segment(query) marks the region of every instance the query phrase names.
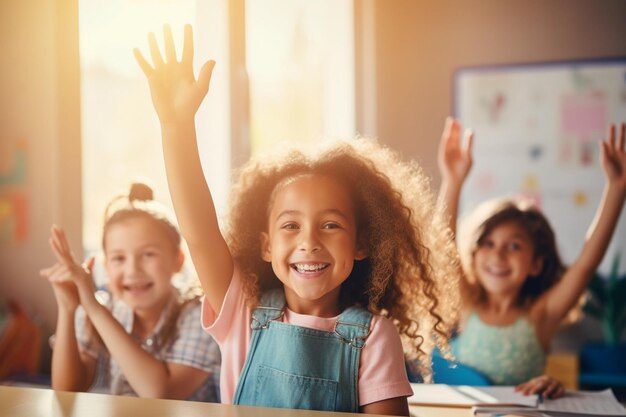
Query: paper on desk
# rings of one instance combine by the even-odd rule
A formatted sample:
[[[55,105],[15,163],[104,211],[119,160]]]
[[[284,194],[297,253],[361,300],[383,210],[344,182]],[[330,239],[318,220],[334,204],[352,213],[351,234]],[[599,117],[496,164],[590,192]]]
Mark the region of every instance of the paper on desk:
[[[487,386],[483,387],[461,386],[453,386],[442,384],[419,384],[411,383],[414,395],[408,398],[409,404],[439,405],[445,406],[470,407],[478,405],[510,405],[536,407],[538,400],[538,395],[525,396],[514,391],[514,387],[510,386]]]
[[[602,391],[567,391],[563,397],[553,400],[547,400],[537,408],[543,411],[549,411],[552,416],[552,411],[563,413],[573,413],[593,415],[611,415],[626,416],[626,410],[616,399],[611,389],[607,389]]]
[[[539,416],[562,417],[587,416],[626,416],[626,410],[616,399],[611,389],[601,391],[567,391],[563,397],[552,400],[546,400],[536,408],[521,408],[509,407],[489,406],[473,407],[474,415],[490,415],[513,414],[521,416]]]

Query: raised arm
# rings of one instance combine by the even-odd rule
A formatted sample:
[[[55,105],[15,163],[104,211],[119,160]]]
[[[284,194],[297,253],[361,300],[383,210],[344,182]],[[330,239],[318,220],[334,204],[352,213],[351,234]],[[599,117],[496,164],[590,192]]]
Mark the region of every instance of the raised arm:
[[[52,233],[51,246],[64,272],[48,277],[55,285],[70,285],[75,288],[81,304],[111,356],[115,359],[129,383],[136,393],[141,397],[183,399],[189,397],[200,385],[208,375],[205,371],[188,366],[167,363],[156,358],[142,348],[112,315],[110,311],[99,303],[95,297],[95,290],[90,270],[81,267],[74,259],[63,231],[59,228],[53,228]],[[89,387],[82,386],[72,390],[84,390]],[[61,373],[66,370],[59,368]]]
[[[181,62],[177,60],[171,29],[166,25],[164,29],[164,41],[165,59],[162,58],[153,33],[149,34],[150,52],[153,64],[149,64],[139,51],[135,49],[135,56],[149,82],[153,104],[160,120],[162,135],[162,141],[167,177],[175,211],[182,233],[189,247],[191,256],[207,299],[214,311],[219,312],[233,272],[233,260],[227,245],[220,231],[212,197],[204,176],[198,152],[194,119],[197,110],[208,91],[214,61],[209,61],[204,64],[196,81],[193,71],[193,47],[191,26],[185,26],[184,44]]]
[[[446,120],[439,147],[438,158],[438,164],[441,177],[441,182],[440,189],[437,201],[437,210],[443,211],[449,220],[450,229],[456,236],[456,224],[458,212],[458,206],[462,186],[472,166],[472,155],[473,133],[466,129],[463,142],[461,144],[461,126],[459,121],[449,117]]]
[[[619,127],[617,134],[615,125],[609,126],[608,138],[601,142],[600,160],[606,178],[606,182],[601,200],[595,216],[588,230],[584,246],[579,256],[566,272],[558,284],[545,295],[545,314],[548,322],[556,326],[573,306],[582,294],[604,256],[612,237],[621,213],[626,195],[626,154],[625,145],[626,135],[624,122]]]

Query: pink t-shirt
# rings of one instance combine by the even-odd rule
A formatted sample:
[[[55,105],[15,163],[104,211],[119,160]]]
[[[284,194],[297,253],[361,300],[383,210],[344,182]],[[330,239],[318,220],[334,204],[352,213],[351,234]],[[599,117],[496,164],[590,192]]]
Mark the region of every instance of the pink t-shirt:
[[[371,332],[361,353],[358,384],[360,406],[397,397],[413,395],[406,373],[403,350],[399,335],[393,323],[385,317],[374,315],[371,324]],[[226,404],[232,403],[236,387],[247,356],[251,339],[251,311],[245,304],[241,276],[236,268],[224,300],[221,311],[217,317],[205,299],[202,306],[202,327],[211,334],[221,348],[222,362],[220,379],[221,401]],[[298,314],[286,308],[283,321],[288,324],[332,332],[338,317],[328,318]]]

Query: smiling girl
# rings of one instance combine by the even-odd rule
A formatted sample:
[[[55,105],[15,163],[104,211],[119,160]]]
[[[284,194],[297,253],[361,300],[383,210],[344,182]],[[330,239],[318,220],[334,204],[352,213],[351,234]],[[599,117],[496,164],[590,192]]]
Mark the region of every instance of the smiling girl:
[[[144,201],[147,191],[151,200],[151,190],[141,184],[134,184],[124,205],[111,213],[108,208],[103,233],[104,266],[112,299],[110,305],[102,305],[96,298],[92,277],[93,257],[84,269],[74,260],[63,230],[56,226],[52,226],[50,244],[58,263],[40,272],[51,283],[59,308],[52,360],[52,385],[54,389],[73,391],[86,391],[97,381],[105,384],[106,391],[112,394],[219,402],[217,378],[219,373],[220,354],[216,343],[210,336],[198,329],[197,322],[200,317],[200,299],[192,294],[181,294],[172,284],[172,278],[182,267],[184,258],[180,247],[181,239],[178,230],[158,209],[155,203]],[[111,202],[119,202],[119,197]]]
[[[496,385],[515,385],[523,393],[543,392],[548,397],[560,395],[564,390],[558,382],[542,374],[547,350],[560,323],[580,298],[602,259],[610,242],[621,213],[626,195],[626,129],[624,123],[618,127],[610,125],[606,139],[600,142],[600,164],[605,175],[606,182],[596,215],[589,228],[582,251],[569,267],[565,268],[558,254],[554,232],[545,216],[532,205],[510,199],[494,199],[481,204],[464,219],[459,231],[458,245],[465,277],[461,282],[461,334],[452,344],[456,359],[486,375]],[[449,117],[446,123],[440,146],[439,164],[443,179],[438,205],[448,213],[451,230],[456,231],[457,207],[462,186],[471,168],[473,135],[469,131],[463,144],[460,122]]]
[[[223,352],[221,385],[222,401],[228,403],[288,408],[408,415],[407,396],[412,394],[404,366],[404,353],[414,357],[432,347],[435,332],[444,338],[448,327],[441,317],[449,318],[454,303],[443,296],[450,293],[458,272],[452,244],[442,225],[431,216],[433,200],[426,180],[415,164],[403,163],[393,153],[372,141],[337,142],[308,153],[296,150],[259,157],[246,163],[233,187],[227,232],[222,235],[199,159],[194,122],[195,113],[208,89],[214,62],[205,63],[196,82],[192,67],[193,53],[191,26],[186,26],[182,61],[177,61],[171,30],[165,29],[165,61],[159,52],[154,35],[148,35],[153,66],[136,50],[136,57],[149,82],[153,103],[160,119],[167,176],[177,216],[205,292],[202,324],[216,339]]]

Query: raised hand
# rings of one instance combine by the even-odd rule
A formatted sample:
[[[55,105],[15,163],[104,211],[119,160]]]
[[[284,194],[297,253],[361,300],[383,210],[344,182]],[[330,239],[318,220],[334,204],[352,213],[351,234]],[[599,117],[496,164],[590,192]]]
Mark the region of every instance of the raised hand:
[[[164,39],[165,61],[159,50],[154,33],[149,33],[148,37],[152,64],[151,66],[138,49],[134,49],[134,54],[137,61],[147,78],[150,86],[152,100],[162,125],[182,121],[186,122],[193,118],[198,108],[208,91],[211,76],[215,61],[207,61],[202,67],[197,81],[193,72],[193,57],[194,53],[192,35],[192,29],[190,25],[185,25],[183,50],[181,62],[177,61],[176,52],[170,25],[164,25]]]
[[[95,289],[92,278],[92,271],[95,258],[91,258],[84,267],[78,264],[75,260],[71,251],[63,230],[56,225],[51,228],[51,237],[49,241],[51,248],[57,259],[57,263],[51,267],[41,270],[40,274],[48,279],[52,286],[59,306],[70,311],[74,311],[81,302],[96,300],[94,294]]]
[[[464,181],[472,166],[472,157],[473,133],[469,130],[465,131],[464,139],[462,144],[461,137],[461,126],[459,121],[449,117],[446,120],[439,147],[438,163],[443,179],[459,184]]]
[[[607,139],[601,142],[601,148],[600,161],[608,183],[621,187],[621,189],[626,189],[626,151],[625,147],[626,135],[626,127],[625,123],[621,123],[619,127],[619,137],[617,138],[616,126],[612,124],[609,126]]]

